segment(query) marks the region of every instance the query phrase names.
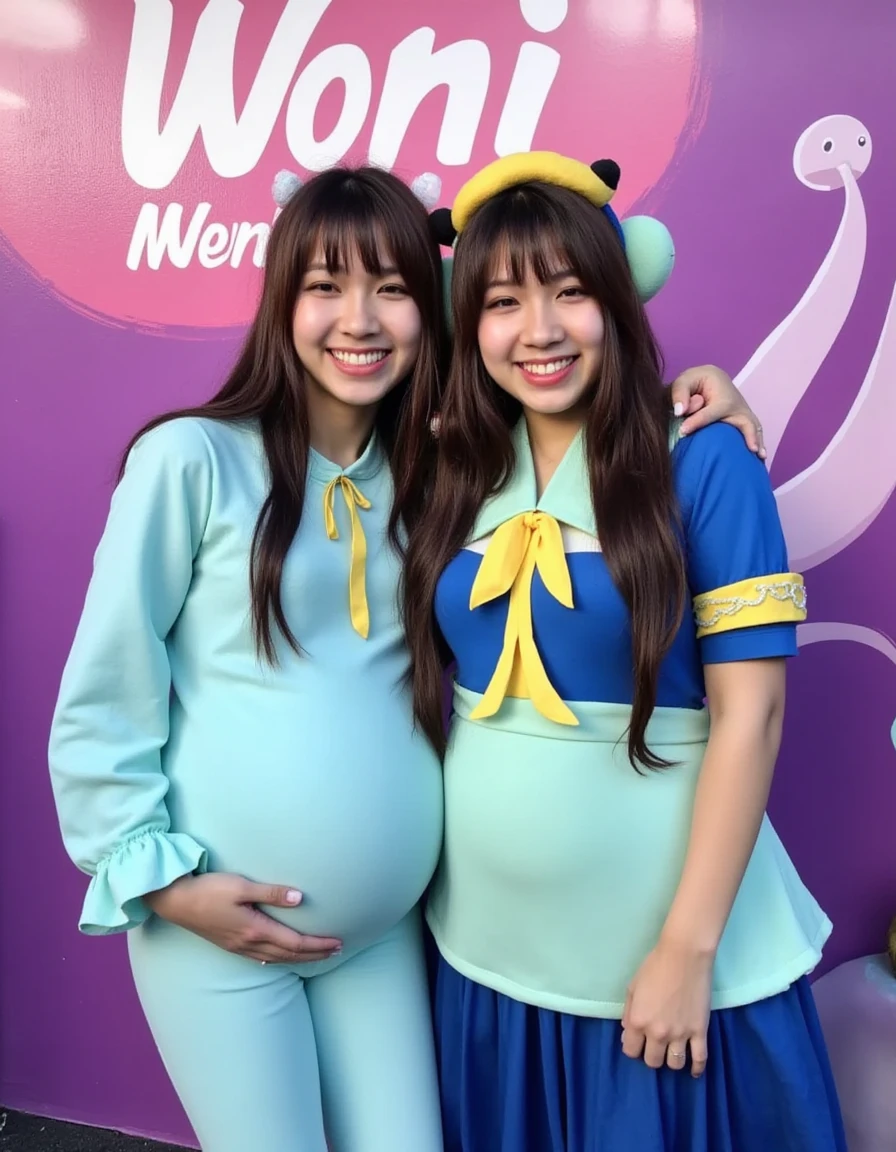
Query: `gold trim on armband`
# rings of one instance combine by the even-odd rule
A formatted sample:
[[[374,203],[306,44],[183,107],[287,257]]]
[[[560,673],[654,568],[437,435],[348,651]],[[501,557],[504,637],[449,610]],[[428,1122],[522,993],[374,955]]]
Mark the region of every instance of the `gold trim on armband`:
[[[698,639],[731,630],[769,624],[803,622],[806,618],[806,590],[802,576],[795,573],[778,573],[744,580],[703,593],[694,598],[693,607]]]

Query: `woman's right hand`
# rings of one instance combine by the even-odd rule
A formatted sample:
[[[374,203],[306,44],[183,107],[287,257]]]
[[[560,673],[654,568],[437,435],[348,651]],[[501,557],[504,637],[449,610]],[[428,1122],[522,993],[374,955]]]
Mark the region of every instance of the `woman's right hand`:
[[[184,876],[162,889],[148,894],[143,898],[153,913],[208,940],[223,949],[260,962],[291,964],[329,959],[341,950],[342,942],[335,938],[308,936],[292,930],[261,911],[256,904],[294,908],[302,901],[302,894],[285,886],[255,883],[237,875],[224,873]]]

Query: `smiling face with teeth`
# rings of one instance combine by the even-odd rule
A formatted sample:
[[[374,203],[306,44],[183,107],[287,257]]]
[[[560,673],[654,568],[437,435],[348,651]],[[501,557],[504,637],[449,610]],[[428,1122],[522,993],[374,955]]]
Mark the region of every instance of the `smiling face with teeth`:
[[[322,245],[311,258],[301,283],[293,318],[293,340],[296,352],[308,375],[308,400],[311,405],[375,408],[399,382],[411,373],[420,350],[421,314],[388,253],[382,253],[373,268],[361,258],[361,252],[349,250],[344,265],[330,265]]]
[[[520,402],[525,410],[546,415],[559,415],[586,408],[599,374],[603,351],[604,319],[595,297],[588,294],[573,271],[559,260],[542,280],[531,269],[517,281],[508,261],[498,261],[487,286],[478,328],[479,351],[487,373],[500,388]]]

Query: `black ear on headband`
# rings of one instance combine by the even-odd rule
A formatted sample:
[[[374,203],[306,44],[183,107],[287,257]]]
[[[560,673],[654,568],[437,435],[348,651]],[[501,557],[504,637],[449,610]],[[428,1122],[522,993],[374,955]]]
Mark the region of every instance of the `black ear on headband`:
[[[451,247],[457,235],[451,220],[451,210],[445,207],[441,207],[434,210],[429,216],[429,222],[431,233],[441,246]]]
[[[595,162],[590,165],[592,171],[611,189],[615,191],[618,187],[620,176],[620,167],[616,162],[610,159],[603,159]]]

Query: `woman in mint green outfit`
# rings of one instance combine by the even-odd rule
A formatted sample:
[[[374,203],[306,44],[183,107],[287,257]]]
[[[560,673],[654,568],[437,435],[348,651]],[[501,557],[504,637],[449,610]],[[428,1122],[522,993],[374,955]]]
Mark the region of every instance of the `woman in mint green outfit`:
[[[52,775],[66,848],[91,879],[79,926],[90,934],[129,930],[131,964],[141,1001],[165,1064],[204,1150],[212,1152],[326,1152],[325,1127],[333,1152],[440,1152],[442,1145],[417,903],[433,872],[442,839],[442,783],[437,758],[413,729],[409,697],[398,685],[407,663],[397,602],[399,517],[415,515],[407,463],[435,408],[442,328],[441,276],[424,209],[405,185],[386,172],[336,170],[316,177],[290,198],[271,233],[261,305],[235,368],[216,398],[196,410],[161,419],[135,439],[117,488],[57,704],[49,747]]]
[[[442,1139],[417,904],[436,866],[442,836],[442,785],[439,760],[413,724],[398,596],[403,532],[422,512],[443,345],[440,260],[422,205],[396,177],[375,169],[324,172],[289,197],[271,235],[261,304],[233,373],[209,404],[153,421],[128,450],[59,695],[50,741],[50,767],[66,847],[91,879],[79,926],[90,935],[127,931],[136,987],[165,1064],[205,1152],[325,1152],[415,1152],[441,1152]],[[729,417],[756,433],[725,376],[708,369],[679,386],[719,397],[697,419]]]

